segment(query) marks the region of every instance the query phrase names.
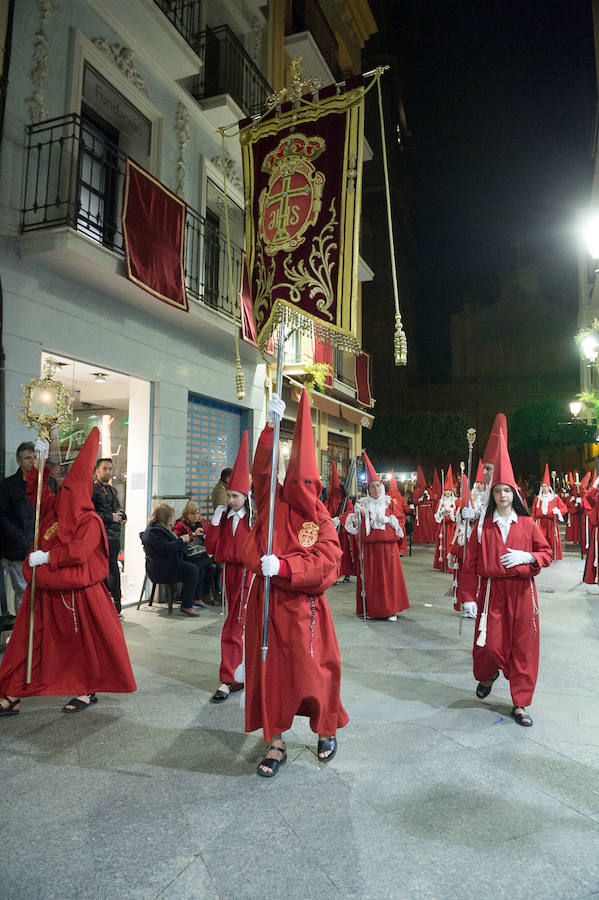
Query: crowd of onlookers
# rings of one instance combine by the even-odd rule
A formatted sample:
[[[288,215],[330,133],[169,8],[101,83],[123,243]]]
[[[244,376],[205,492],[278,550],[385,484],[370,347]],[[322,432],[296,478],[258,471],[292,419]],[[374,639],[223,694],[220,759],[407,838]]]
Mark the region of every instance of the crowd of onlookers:
[[[201,516],[199,504],[190,499],[175,522],[175,508],[162,502],[153,509],[146,529],[140,536],[145,551],[147,575],[153,583],[175,585],[180,593],[181,614],[192,617],[198,616],[197,609],[221,603],[222,566],[217,565],[206,550],[204,541],[206,522]],[[26,477],[37,459],[33,442],[20,443],[16,452],[17,471],[0,482],[0,556],[6,577],[12,587],[15,615],[9,612],[4,577],[0,577],[0,617],[4,625],[12,625],[21,603],[26,584],[22,569],[25,558],[33,543],[35,522],[35,511],[26,492]],[[122,528],[127,518],[116,489],[111,483],[113,475],[113,459],[106,457],[97,459],[94,471],[93,504],[105,527],[109,557],[109,573],[105,582],[121,619],[121,565],[120,561]],[[226,486],[231,469],[225,468],[212,492],[212,509],[227,503]],[[54,494],[59,490],[58,467],[51,462],[47,468],[47,485]]]

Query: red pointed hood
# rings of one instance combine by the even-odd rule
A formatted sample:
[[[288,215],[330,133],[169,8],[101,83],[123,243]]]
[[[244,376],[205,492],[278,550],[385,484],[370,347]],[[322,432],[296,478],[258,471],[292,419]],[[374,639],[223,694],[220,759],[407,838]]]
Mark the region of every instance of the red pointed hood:
[[[93,488],[93,475],[98,453],[99,441],[99,429],[95,426],[90,432],[83,446],[71,466],[59,490],[56,501],[56,508],[58,527],[57,534],[63,543],[67,543],[72,540],[82,520],[89,514],[95,514],[92,498]]]
[[[550,487],[552,486],[551,484],[550,475],[548,467],[548,464],[546,463],[545,469],[542,481],[541,482],[542,485],[546,485]]]
[[[507,421],[504,413],[498,413],[495,418],[488,440],[485,451],[482,458],[484,462],[488,462],[492,463],[497,455],[499,444],[499,432],[503,433],[505,441],[507,447],[508,434],[507,429]]]
[[[249,466],[248,443],[248,433],[246,429],[243,433],[235,462],[231,473],[227,482],[227,490],[239,492],[247,496],[249,492]]]
[[[281,498],[295,511],[305,516],[307,520],[318,521],[317,506],[322,489],[321,479],[317,466],[309,401],[305,387],[302,392],[295,425],[289,462],[282,490]]]
[[[586,490],[588,487],[591,477],[591,472],[587,472],[582,479],[580,483],[580,485],[581,489]]]
[[[505,484],[511,486],[517,493],[517,486],[503,431],[499,431],[497,454],[494,460],[488,460],[494,463],[492,486],[499,484]]]
[[[427,483],[422,469],[419,464],[417,467],[417,480],[416,484],[417,488],[423,491],[427,489]]]
[[[483,460],[479,459],[478,466],[476,472],[475,478],[474,479],[474,483],[485,483],[482,461]]]
[[[331,467],[329,490],[326,503],[326,506],[332,517],[337,515],[343,499],[343,494],[341,488],[340,481],[337,468],[336,463],[332,460]]]
[[[367,476],[366,481],[368,486],[374,481],[381,481],[380,477],[377,473],[372,464],[366,452],[363,449],[362,454],[365,466],[366,476]]]
[[[451,464],[450,464],[447,471],[445,478],[444,485],[444,490],[454,491],[454,486],[452,470]]]
[[[442,493],[441,486],[438,474],[435,468],[432,484],[429,492],[431,499],[438,500],[440,499]]]
[[[402,496],[397,484],[394,473],[394,470],[392,470],[389,484],[389,488],[388,492],[391,497],[398,499]]]

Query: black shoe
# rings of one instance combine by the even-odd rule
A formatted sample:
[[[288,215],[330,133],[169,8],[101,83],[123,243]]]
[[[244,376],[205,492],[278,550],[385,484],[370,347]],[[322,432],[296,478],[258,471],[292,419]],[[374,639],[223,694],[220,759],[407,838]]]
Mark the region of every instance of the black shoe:
[[[20,702],[20,698],[17,698],[11,701],[6,697],[2,697],[1,699],[6,701],[8,705],[5,707],[0,704],[0,716],[13,716],[19,714],[20,710],[15,708]]]
[[[533,723],[532,719],[529,714],[525,711],[524,707],[513,707],[511,714],[517,723],[518,724],[524,727],[531,727]],[[517,713],[515,709],[522,709],[522,713]]]
[[[218,704],[225,702],[229,698],[231,691],[231,686],[227,683],[222,682],[222,684],[226,684],[229,688],[229,691],[227,692],[217,689],[211,698],[210,702]]]
[[[185,608],[181,607],[179,612],[183,615],[190,617],[199,617],[200,613],[194,612],[192,608]]]
[[[272,758],[265,757],[261,762],[257,768],[257,774],[262,777],[269,778],[274,777],[277,773],[281,765],[283,765],[287,758],[287,754],[286,747],[282,748],[271,745],[267,748],[267,753],[271,750],[276,750],[282,754],[281,758],[279,760]],[[266,767],[270,770],[266,773],[259,767],[262,766]]]
[[[481,682],[478,683],[476,690],[476,694],[477,698],[482,699],[486,698],[491,692],[492,688],[492,684],[496,681],[499,676],[499,670],[498,670],[490,685],[485,685]]]
[[[337,741],[336,737],[323,739],[318,741],[317,752],[319,761],[327,763],[331,761],[335,757],[337,750]],[[332,752],[326,757],[322,757],[318,754],[331,750]]]

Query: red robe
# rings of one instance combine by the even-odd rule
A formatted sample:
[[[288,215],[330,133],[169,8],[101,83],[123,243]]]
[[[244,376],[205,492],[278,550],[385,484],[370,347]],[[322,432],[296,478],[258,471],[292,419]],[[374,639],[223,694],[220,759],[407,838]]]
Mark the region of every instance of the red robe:
[[[454,500],[453,506],[444,514],[441,514],[441,505],[444,500],[440,500],[438,509],[435,514],[435,521],[438,529],[436,537],[433,567],[444,572],[449,572],[453,571],[449,567],[448,556],[454,537],[456,525],[455,518],[457,510],[457,505]]]
[[[0,694],[19,697],[43,695],[81,695],[98,692],[132,693],[136,688],[122,629],[114,604],[103,582],[108,574],[108,558],[106,534],[101,519],[94,513],[88,512],[81,519],[74,537],[66,546],[52,527],[57,521],[53,496],[44,488],[39,548],[50,552],[50,562],[36,567],[36,579],[32,682],[25,684],[29,626],[32,569],[26,559],[22,571],[28,583],[0,669]],[[28,493],[34,496],[38,473],[32,469],[33,475],[28,481]]]
[[[565,539],[568,543],[581,544],[581,523],[582,525],[583,535],[585,550],[588,544],[588,525],[586,521],[586,515],[583,505],[583,500],[587,492],[585,489],[575,488],[565,498],[568,515]]]
[[[414,520],[413,543],[435,543],[435,523],[433,517],[433,501],[430,497],[428,490],[414,488],[413,494],[414,516]]]
[[[551,546],[530,517],[519,516],[517,521],[511,524],[505,545],[498,525],[489,518],[484,519],[480,544],[476,527],[471,534],[465,556],[458,596],[460,602],[475,601],[478,606],[473,653],[474,676],[477,681],[488,681],[494,678],[498,669],[502,670],[509,683],[514,706],[529,707],[535,689],[538,670],[539,650],[539,629],[537,595],[534,579],[541,567],[550,565],[552,558]],[[508,548],[528,551],[535,556],[536,562],[507,569],[501,564],[501,557]],[[487,595],[488,600],[486,644],[481,647],[476,644]]]
[[[553,511],[558,509],[563,518],[567,511],[566,504],[558,497],[556,496],[547,502],[547,512],[543,514],[542,507],[542,498],[536,497],[533,503],[532,514],[533,518],[545,537],[551,548],[553,553],[553,561],[561,560],[563,557],[560,533],[559,528],[559,516]]]
[[[583,579],[584,583],[591,584],[599,584],[599,492],[597,488],[593,486],[587,493],[583,499],[582,504],[590,529],[590,534]]]
[[[371,618],[386,618],[410,607],[400,556],[402,539],[388,523],[384,529],[371,528],[368,536],[363,516],[360,523],[365,587],[367,616]],[[360,571],[360,542],[357,534],[353,534],[354,555],[358,562],[358,575],[356,589],[356,615],[363,615],[362,582]],[[387,516],[395,515],[405,535],[405,517],[399,503],[387,495],[389,502],[386,511]],[[348,523],[355,528],[356,521]]]
[[[340,568],[340,576],[350,576],[358,574],[357,564],[355,558],[351,538],[345,528],[345,523],[348,516],[353,513],[354,509],[352,501],[348,497],[344,512],[339,515],[340,522],[338,535],[342,553]]]
[[[247,514],[239,520],[235,533],[227,510],[222,516],[218,526],[208,525],[206,529],[205,545],[208,552],[213,555],[215,562],[224,564],[223,583],[223,598],[225,603],[226,615],[221,634],[221,660],[219,676],[221,682],[236,684],[234,674],[243,657],[243,635],[245,612],[252,574],[247,572],[243,564],[242,551],[250,531]]]
[[[350,720],[340,700],[341,661],[333,621],[324,593],[337,580],[341,551],[338,538],[328,512],[321,502],[317,504],[318,523],[309,522],[281,499],[281,487],[277,485],[273,553],[286,561],[292,578],[272,577],[271,582],[268,651],[266,661],[262,661],[262,622],[264,587],[260,558],[266,551],[266,520],[269,498],[270,468],[273,431],[268,425],[259,438],[252,468],[252,480],[259,517],[245,544],[243,555],[246,566],[256,573],[248,599],[245,633],[245,728],[248,733],[262,727],[266,742],[290,728],[295,715],[308,715],[312,732],[332,737]]]

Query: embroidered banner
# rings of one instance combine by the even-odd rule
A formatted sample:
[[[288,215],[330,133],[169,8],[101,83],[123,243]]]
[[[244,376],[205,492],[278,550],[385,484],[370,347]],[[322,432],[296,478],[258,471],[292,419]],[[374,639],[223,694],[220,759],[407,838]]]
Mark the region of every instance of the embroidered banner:
[[[246,210],[246,244],[249,286],[260,350],[264,350],[275,327],[284,318],[286,324],[316,335],[323,341],[357,354],[360,349],[356,334],[356,310],[364,114],[364,90],[362,78],[356,78],[338,95],[335,86],[320,91],[318,102],[304,96],[298,108],[287,102],[255,123],[240,122]]]
[[[373,406],[370,388],[370,357],[368,353],[363,352],[355,356],[355,372],[357,395],[358,402],[369,408]]]
[[[123,193],[122,221],[127,277],[131,281],[162,301],[185,311],[189,310],[185,287],[184,266],[184,248],[186,204],[134,161],[127,156]]]

